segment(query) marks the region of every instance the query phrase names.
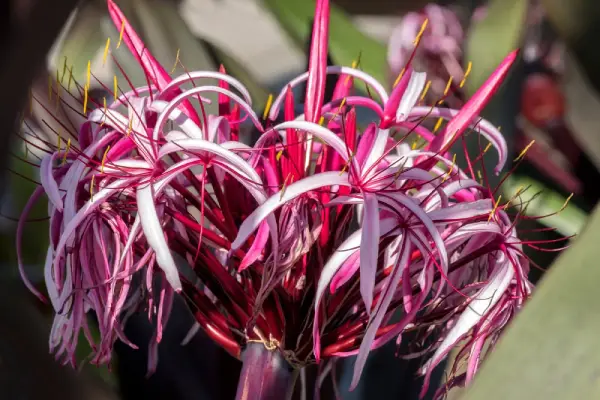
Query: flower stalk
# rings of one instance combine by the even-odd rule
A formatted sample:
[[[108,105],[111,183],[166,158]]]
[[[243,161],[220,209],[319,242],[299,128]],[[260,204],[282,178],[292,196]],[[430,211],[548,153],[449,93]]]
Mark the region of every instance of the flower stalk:
[[[299,370],[290,365],[277,348],[272,349],[261,343],[253,342],[248,344],[242,353],[242,359],[243,365],[239,380],[238,388],[236,396],[236,400],[287,400],[292,398],[294,386],[298,375]]]

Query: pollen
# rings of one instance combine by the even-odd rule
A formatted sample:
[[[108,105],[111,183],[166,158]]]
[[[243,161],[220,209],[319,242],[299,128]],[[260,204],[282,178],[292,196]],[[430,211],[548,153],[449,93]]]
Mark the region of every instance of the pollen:
[[[532,140],[521,152],[518,156],[518,157],[513,160],[514,162],[518,161],[524,157],[529,149],[532,147],[535,142],[535,140]]]
[[[269,94],[263,113],[263,120],[266,120],[273,102],[273,95],[271,94]]]
[[[461,81],[459,86],[461,89],[464,85],[466,81],[466,80],[470,73],[472,68],[472,63],[470,60],[467,65],[467,67],[462,80]]]
[[[318,124],[322,126],[325,120],[325,117],[323,116],[321,116],[318,122]]]
[[[280,161],[281,157],[283,153],[283,149],[282,149],[278,151],[276,155],[276,161]]]

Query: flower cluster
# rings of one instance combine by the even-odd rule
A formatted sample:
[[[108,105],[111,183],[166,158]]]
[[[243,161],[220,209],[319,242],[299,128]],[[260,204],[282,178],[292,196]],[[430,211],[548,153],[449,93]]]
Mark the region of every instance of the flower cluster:
[[[353,386],[357,384],[369,351],[413,331],[428,345],[414,353],[431,355],[422,372],[427,376],[459,341],[466,343],[467,381],[474,375],[484,343],[495,338],[529,294],[528,263],[506,208],[475,174],[481,157],[470,159],[465,172],[455,164],[449,150],[467,131],[474,130],[493,145],[500,156],[496,173],[505,165],[507,149],[501,133],[490,123],[477,116],[504,78],[517,54],[512,52],[474,96],[459,110],[426,106],[423,100],[427,77],[407,64],[390,93],[369,75],[353,67],[327,66],[329,5],[326,0],[317,1],[308,72],[288,82],[263,118],[255,113],[249,93],[241,83],[224,72],[197,71],[172,78],[150,54],[115,4],[108,0],[109,11],[125,43],[145,71],[149,85],[128,90],[116,88],[109,104],[93,104],[86,122],[78,132],[77,142],[51,152],[40,163],[41,186],[30,200],[32,204],[45,192],[49,200],[50,241],[45,268],[46,290],[56,313],[50,341],[53,352],[71,361],[81,329],[95,349],[94,362],[107,362],[116,339],[129,343],[122,330],[129,314],[146,309],[157,326],[151,353],[153,363],[174,295],[183,294],[200,327],[217,343],[236,357],[247,342],[258,341],[279,352],[294,366],[302,366],[357,354]],[[252,146],[239,141],[240,125],[250,123],[262,134]],[[306,82],[304,113],[297,116],[292,88]],[[102,337],[99,344],[88,333],[87,313],[94,314]],[[332,99],[324,99],[326,75],[339,75]],[[378,117],[364,125],[357,121],[357,108],[368,108]],[[423,126],[424,120],[442,119],[447,122],[437,134]],[[218,114],[207,113],[208,94],[218,96]],[[426,144],[419,147],[408,144],[408,135],[419,135]],[[367,85],[369,96],[358,90]]]

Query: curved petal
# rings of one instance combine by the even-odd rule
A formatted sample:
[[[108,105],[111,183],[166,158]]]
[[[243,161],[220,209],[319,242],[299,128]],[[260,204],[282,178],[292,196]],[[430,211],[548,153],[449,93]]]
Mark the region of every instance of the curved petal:
[[[335,185],[350,186],[347,173],[340,174],[339,172],[326,172],[314,175],[293,183],[286,188],[270,197],[269,199],[257,208],[244,220],[239,229],[238,234],[231,246],[233,250],[238,249],[258,227],[265,218],[270,215],[280,207],[291,200],[303,194],[322,187]]]

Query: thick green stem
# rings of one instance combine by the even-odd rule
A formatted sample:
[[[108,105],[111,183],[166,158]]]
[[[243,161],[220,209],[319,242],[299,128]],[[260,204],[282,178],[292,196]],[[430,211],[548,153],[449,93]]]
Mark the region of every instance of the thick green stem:
[[[298,374],[298,370],[293,368],[285,359],[278,350],[273,351],[267,350],[262,343],[249,343],[242,354],[242,359],[243,365],[238,385],[236,400],[288,400],[292,398],[293,391],[295,382]]]

